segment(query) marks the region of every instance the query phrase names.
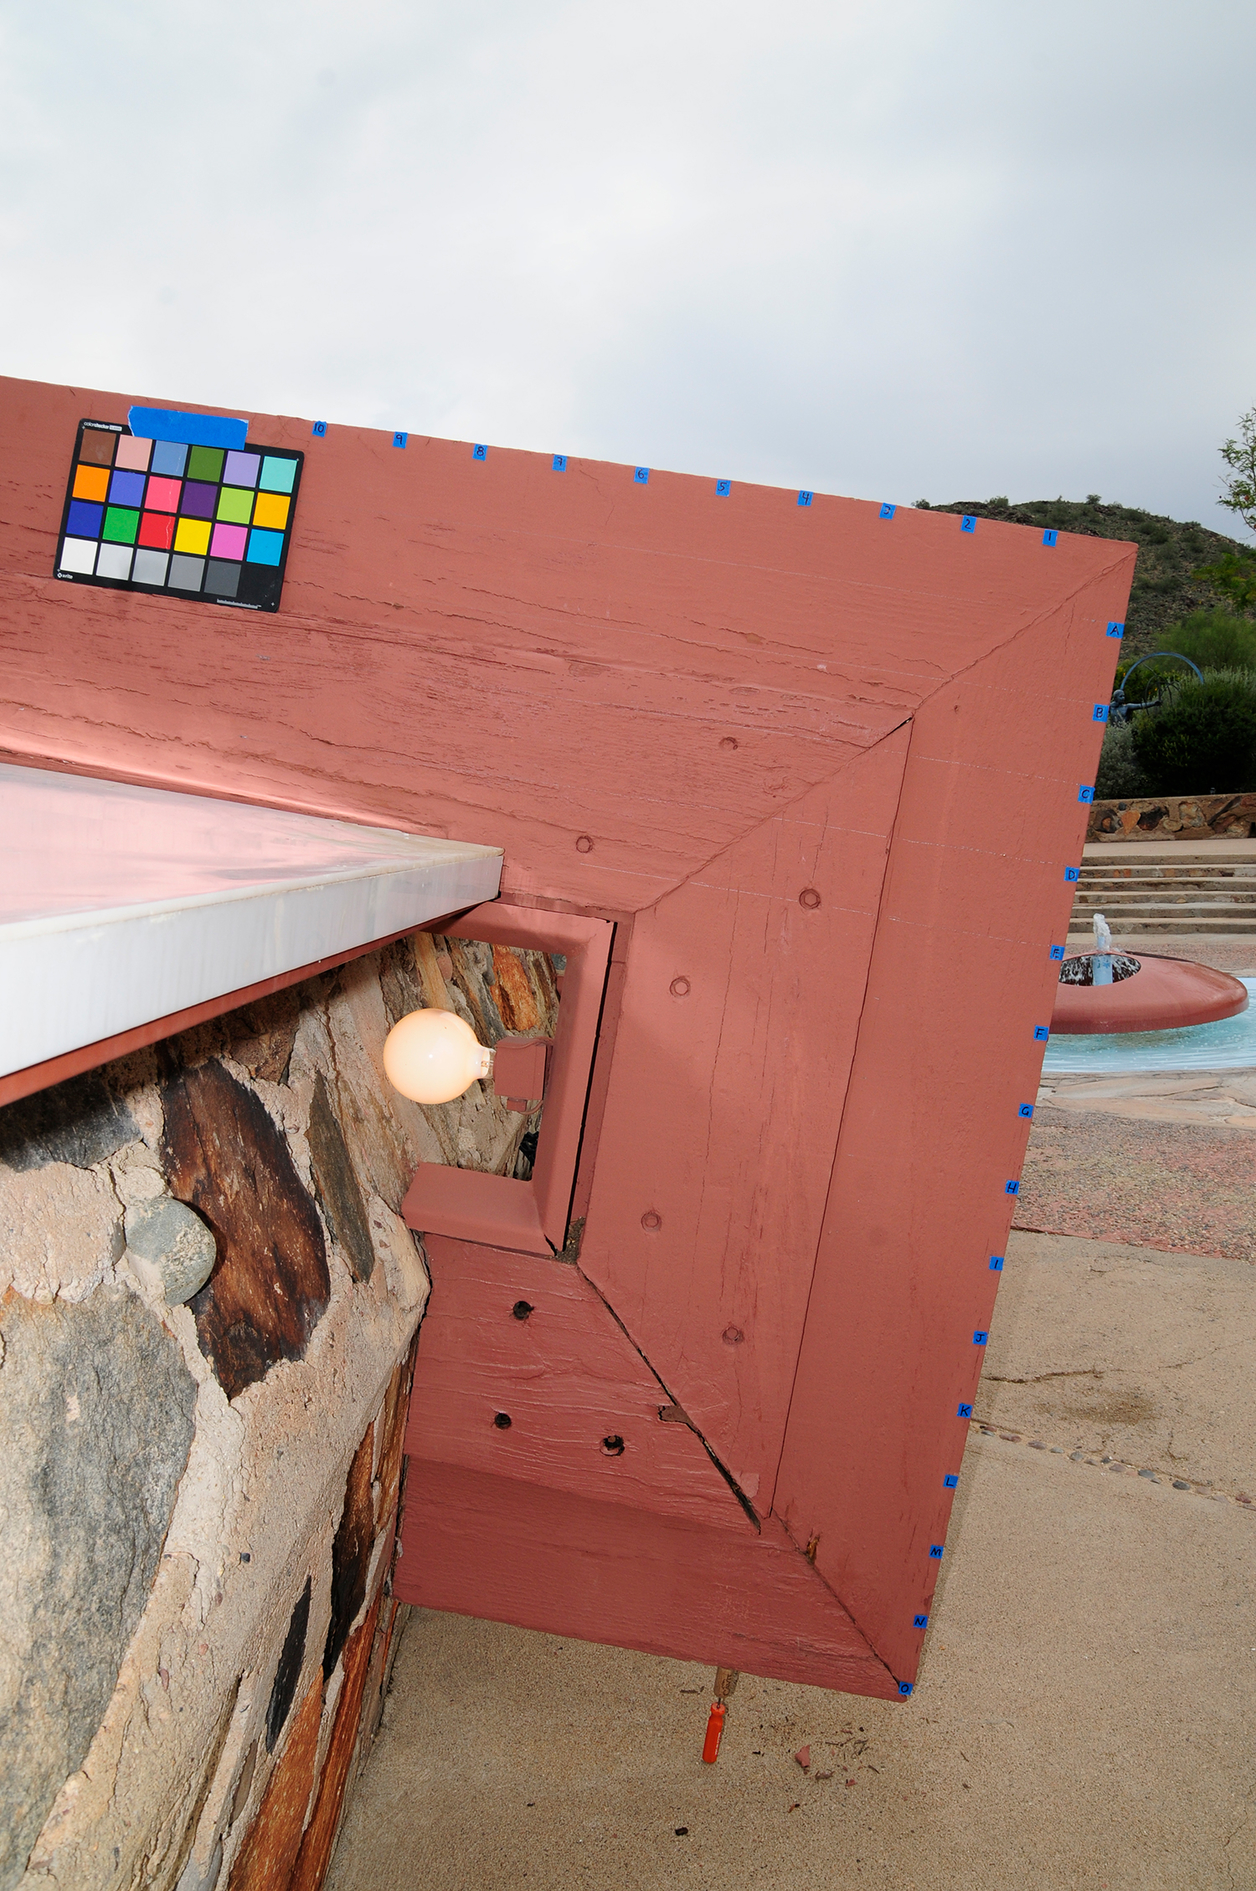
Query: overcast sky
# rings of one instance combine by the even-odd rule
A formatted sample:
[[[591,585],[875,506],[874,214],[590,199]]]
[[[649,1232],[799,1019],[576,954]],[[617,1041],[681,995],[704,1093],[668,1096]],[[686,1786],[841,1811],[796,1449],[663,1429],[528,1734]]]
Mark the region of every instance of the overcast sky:
[[[269,0],[3,0],[0,130],[0,364],[7,373],[235,410],[268,410],[899,501],[1101,495],[1244,534],[1215,501],[1222,469],[1216,447],[1256,399],[1256,243],[1254,236],[1256,9],[1251,0],[880,0],[473,1]]]

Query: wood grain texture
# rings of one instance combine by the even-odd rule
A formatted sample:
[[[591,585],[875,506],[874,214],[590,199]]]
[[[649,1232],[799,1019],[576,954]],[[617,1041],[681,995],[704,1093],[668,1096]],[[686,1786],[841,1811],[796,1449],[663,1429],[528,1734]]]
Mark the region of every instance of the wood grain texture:
[[[1014,1202],[1005,1185],[1020,1174],[1029,1126],[1017,1106],[1034,1100],[1043,1050],[1033,1031],[1050,1018],[1057,973],[1048,946],[1065,938],[1072,891],[1063,867],[1080,856],[1088,808],[1078,800],[1077,784],[1093,779],[1103,729],[1091,717],[1092,703],[1106,698],[1113,660],[1084,597],[937,693],[915,719],[886,888],[786,1436],[776,1507],[799,1543],[818,1539],[816,1566],[894,1673],[912,1679],[922,1638],[911,1618],[929,1610],[952,1500],[943,1478],[958,1471],[968,1429],[957,1406],[972,1399],[983,1358],[973,1333],[989,1330],[999,1276],[988,1260],[1003,1251]]]
[[[1034,621],[1046,590],[1057,596],[1097,563],[1118,571],[1129,555],[1107,542],[1063,538],[1027,582],[1027,530],[983,521],[979,535],[962,535],[954,515],[901,512],[887,524],[872,504],[821,496],[807,509],[790,493],[742,485],[718,499],[711,481],[658,471],[640,488],[628,468],[576,461],[555,475],[546,456],[493,449],[481,464],[464,444],[411,437],[404,453],[383,432],[335,427],[315,441],[305,420],[249,415],[251,438],[307,453],[281,610],[275,617],[59,583],[52,576],[56,533],[78,418],[124,419],[130,396],[0,381],[0,648],[0,741],[14,757],[63,759],[104,773],[505,846],[504,898],[560,897],[586,908],[637,911],[898,724],[937,684]]]
[[[0,744],[11,756],[504,846],[506,903],[614,925],[591,1081],[578,1073],[582,1126],[572,1212],[585,1223],[581,1264],[633,1342],[592,1341],[580,1277],[543,1254],[548,1227],[485,1221],[483,1241],[538,1250],[492,1263],[562,1278],[545,1356],[580,1393],[555,1405],[501,1348],[515,1340],[474,1315],[491,1270],[472,1242],[449,1265],[467,1267],[466,1307],[434,1289],[415,1395],[448,1458],[414,1459],[401,1568],[406,1599],[860,1692],[888,1693],[915,1672],[920,1637],[909,1624],[930,1596],[963,1429],[954,1410],[974,1384],[1008,1210],[1041,1051],[1031,1031],[1051,1015],[1051,941],[1063,939],[1086,805],[1118,642],[1104,634],[1127,600],[1134,548],[985,521],[965,534],[957,517],[779,492],[657,472],[641,487],[627,468],[495,450],[476,463],[467,444],[336,428],[312,441],[307,421],[251,416],[252,438],[307,450],[282,611],[272,618],[59,584],[50,575],[69,454],[78,417],[122,418],[126,397],[0,385]],[[585,1423],[633,1386],[635,1346],[759,1509],[763,1530],[674,1513],[698,1443],[684,1426],[657,1426],[692,1455],[641,1480],[630,1502],[603,1502],[616,1468],[590,1458],[563,1488]],[[506,1373],[535,1443],[500,1477],[501,1456],[470,1420]]]
[[[580,1262],[757,1509],[768,1512],[857,1028],[907,744],[904,727],[763,824],[638,918]]]
[[[403,1548],[393,1584],[399,1600],[698,1662],[881,1698],[897,1697],[897,1681],[871,1652],[825,1584],[774,1519],[758,1534],[708,1530],[691,1521],[633,1510],[451,1466],[411,1461],[406,1487]]]
[[[659,1419],[675,1398],[634,1348],[597,1292],[574,1266],[432,1236],[427,1244],[433,1289],[421,1333],[405,1443],[411,1459],[452,1465],[636,1509],[685,1518],[738,1538],[755,1530],[697,1436],[687,1425]],[[531,1308],[524,1319],[513,1314],[516,1304]],[[501,1414],[511,1419],[507,1429],[494,1422]],[[622,1449],[607,1451],[606,1440],[618,1441]]]

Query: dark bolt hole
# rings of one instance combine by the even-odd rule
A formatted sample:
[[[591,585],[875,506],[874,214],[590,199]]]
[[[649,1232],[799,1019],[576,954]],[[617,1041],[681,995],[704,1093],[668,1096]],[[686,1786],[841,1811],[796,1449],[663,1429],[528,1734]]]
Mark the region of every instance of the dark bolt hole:
[[[625,1450],[625,1442],[622,1436],[615,1434],[603,1437],[602,1448],[605,1454],[613,1456],[621,1456]]]
[[[505,1412],[499,1412],[495,1414],[493,1421],[495,1427],[502,1430],[510,1429],[512,1422],[511,1416]]]
[[[523,1321],[527,1320],[533,1310],[533,1306],[524,1299],[520,1299],[513,1305],[512,1312],[516,1320]]]

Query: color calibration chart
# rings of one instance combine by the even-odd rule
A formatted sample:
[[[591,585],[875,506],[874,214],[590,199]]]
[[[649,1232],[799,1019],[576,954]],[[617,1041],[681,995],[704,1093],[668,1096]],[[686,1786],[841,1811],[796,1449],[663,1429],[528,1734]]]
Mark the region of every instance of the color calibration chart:
[[[271,612],[278,609],[304,455],[294,451],[244,445],[245,422],[230,423],[240,447],[204,443],[204,436],[223,438],[226,424],[155,409],[132,409],[130,428],[86,418],[80,422],[57,550],[56,577],[84,583],[158,593]],[[148,419],[155,433],[201,433],[203,440],[143,436],[133,424]]]

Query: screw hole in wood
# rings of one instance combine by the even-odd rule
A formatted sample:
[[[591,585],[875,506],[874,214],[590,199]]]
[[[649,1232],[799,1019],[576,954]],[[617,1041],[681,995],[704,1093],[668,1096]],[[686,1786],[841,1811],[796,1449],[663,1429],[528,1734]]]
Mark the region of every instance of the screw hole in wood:
[[[625,1450],[625,1442],[622,1436],[613,1433],[603,1438],[601,1446],[604,1453],[609,1456],[622,1456]]]
[[[586,834],[582,834],[577,837],[575,844],[577,851],[583,854],[586,854],[592,851],[594,843],[592,838]]]
[[[681,975],[672,981],[669,988],[672,995],[677,998],[687,996],[691,988],[689,979]]]
[[[497,1412],[494,1417],[493,1422],[494,1426],[500,1430],[505,1430],[510,1428],[512,1424],[512,1418],[507,1412]]]
[[[816,910],[821,904],[821,895],[815,887],[805,887],[799,895],[799,903],[805,910]]]
[[[645,1212],[641,1218],[641,1226],[648,1231],[657,1231],[661,1226],[661,1216],[656,1212],[652,1210]]]
[[[744,1341],[744,1333],[738,1326],[730,1325],[724,1329],[722,1336],[723,1343],[730,1346],[736,1346]]]
[[[519,1321],[527,1321],[534,1307],[523,1298],[514,1303],[512,1310],[513,1317]]]

